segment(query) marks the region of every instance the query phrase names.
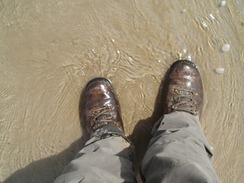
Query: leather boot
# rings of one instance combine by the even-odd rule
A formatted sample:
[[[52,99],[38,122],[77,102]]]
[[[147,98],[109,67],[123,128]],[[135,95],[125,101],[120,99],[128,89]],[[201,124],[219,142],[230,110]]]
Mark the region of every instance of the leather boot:
[[[105,125],[112,124],[114,125],[123,132],[124,132],[123,124],[120,113],[120,108],[119,103],[116,98],[110,82],[110,81],[104,78],[95,78],[88,83],[84,91],[83,96],[82,114],[83,118],[84,126],[85,126],[87,131],[91,134],[95,132],[98,129],[104,126]]]
[[[194,115],[199,116],[201,115],[203,103],[203,89],[201,77],[199,72],[196,66],[193,62],[185,60],[179,60],[174,63],[169,70],[166,76],[166,97],[164,113],[168,114],[169,113],[176,111],[182,111],[187,112]]]

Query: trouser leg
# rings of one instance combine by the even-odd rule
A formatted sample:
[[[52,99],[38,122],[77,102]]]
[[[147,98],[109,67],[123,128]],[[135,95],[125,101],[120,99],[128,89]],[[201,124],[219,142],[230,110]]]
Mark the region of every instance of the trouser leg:
[[[162,117],[155,126],[153,133],[153,137],[150,142],[142,164],[142,173],[147,183],[218,183],[219,181],[211,162],[212,153],[201,127],[198,117],[184,112],[173,112]]]
[[[81,151],[75,156],[74,160],[70,162],[61,175],[55,181],[55,183],[94,183],[120,183],[124,182],[129,183],[134,181],[133,167],[133,163],[134,149],[120,131],[117,131],[116,127],[110,125],[102,128],[96,131],[93,137],[89,140]]]

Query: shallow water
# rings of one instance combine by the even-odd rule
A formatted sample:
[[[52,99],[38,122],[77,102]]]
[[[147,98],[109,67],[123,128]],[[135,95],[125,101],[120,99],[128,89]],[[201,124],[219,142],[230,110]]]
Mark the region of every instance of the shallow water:
[[[204,1],[177,0],[173,1],[151,0],[102,0],[91,0],[87,1],[73,0],[68,1],[62,0],[30,0],[0,0],[0,90],[0,121],[0,182],[4,181],[8,183],[51,182],[55,179],[83,145],[87,137],[80,126],[79,110],[80,94],[85,85],[90,79],[100,76],[109,78],[112,82],[120,101],[126,134],[131,137],[137,148],[139,165],[149,139],[151,126],[160,116],[159,101],[157,97],[161,81],[168,68],[175,60],[187,58],[195,62],[198,66],[202,76],[205,91],[204,108],[202,119],[202,125],[210,144],[214,147],[214,165],[220,178],[223,183],[239,183],[244,180],[243,133],[243,103],[244,23],[244,1],[240,0],[227,1],[226,6],[220,6],[221,1],[216,0]],[[230,44],[230,49],[223,49],[224,44]],[[216,72],[218,67],[222,72]]]

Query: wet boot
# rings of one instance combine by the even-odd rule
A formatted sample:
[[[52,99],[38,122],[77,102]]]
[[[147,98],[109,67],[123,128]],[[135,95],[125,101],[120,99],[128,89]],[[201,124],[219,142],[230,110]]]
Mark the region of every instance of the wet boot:
[[[95,78],[88,83],[85,89],[83,96],[83,103],[82,110],[83,122],[84,126],[88,132],[92,135],[96,130],[106,125],[113,125],[117,127],[120,131],[124,132],[123,122],[122,122],[119,103],[115,96],[114,92],[111,85],[110,81],[104,78]]]
[[[81,108],[83,117],[83,124],[87,131],[90,133],[91,137],[86,143],[84,147],[77,154],[74,159],[67,166],[59,177],[55,181],[55,183],[62,183],[66,182],[75,183],[79,182],[86,183],[107,183],[124,182],[133,183],[134,181],[133,165],[134,147],[124,135],[123,124],[120,113],[120,107],[110,83],[106,78],[97,78],[90,81],[85,88],[83,95],[83,103]]]
[[[142,173],[146,183],[198,183],[219,183],[218,177],[212,165],[211,161],[213,154],[201,127],[199,117],[201,114],[203,102],[203,88],[201,78],[195,64],[189,61],[183,60],[175,62],[170,68],[165,79],[164,95],[165,99],[164,114],[161,118],[155,125],[152,131],[152,137],[142,163]]]
[[[181,60],[176,62],[171,66],[166,79],[166,92],[167,90],[166,96],[167,94],[164,111],[166,115],[167,114],[176,111],[182,111],[198,116],[200,116],[202,111],[203,101],[203,89],[201,77],[199,72],[196,66],[193,62],[185,60]]]

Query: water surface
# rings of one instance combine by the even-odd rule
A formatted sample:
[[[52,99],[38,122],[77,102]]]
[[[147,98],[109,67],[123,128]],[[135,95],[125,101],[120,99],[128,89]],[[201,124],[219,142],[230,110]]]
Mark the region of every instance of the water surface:
[[[243,92],[244,30],[244,1],[240,0],[227,1],[226,6],[220,6],[221,1],[215,0],[204,1],[198,0],[176,0],[172,1],[152,0],[91,0],[87,1],[75,0],[17,0],[1,0],[0,5],[0,111],[0,182],[4,181],[10,183],[19,182],[51,183],[55,179],[83,145],[87,137],[81,128],[79,113],[80,94],[86,83],[94,77],[107,77],[112,81],[121,105],[126,134],[131,137],[137,148],[138,154],[138,166],[148,143],[151,125],[157,120],[161,113],[158,94],[162,79],[169,66],[177,59],[190,59],[197,64],[201,73],[204,85],[205,98],[202,119],[203,128],[215,154],[214,165],[220,178],[223,183],[239,183],[244,180],[243,173],[244,162],[243,151]],[[225,44],[230,44],[230,50],[226,52],[221,50]],[[221,73],[216,72],[215,68],[221,68]]]

